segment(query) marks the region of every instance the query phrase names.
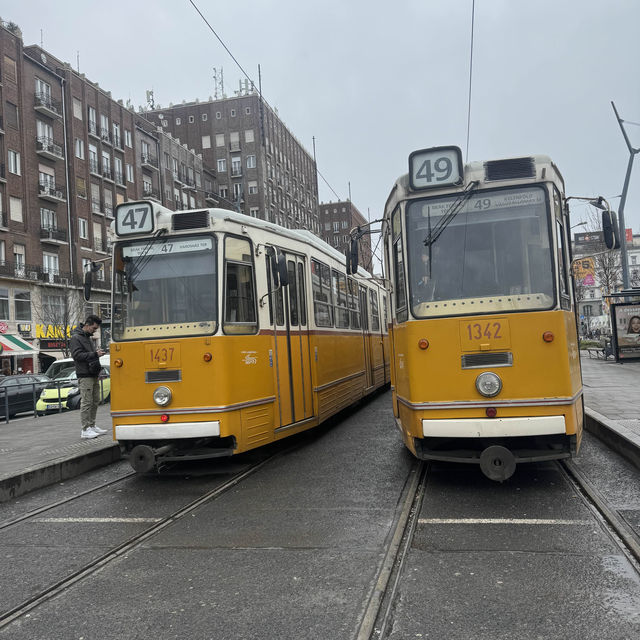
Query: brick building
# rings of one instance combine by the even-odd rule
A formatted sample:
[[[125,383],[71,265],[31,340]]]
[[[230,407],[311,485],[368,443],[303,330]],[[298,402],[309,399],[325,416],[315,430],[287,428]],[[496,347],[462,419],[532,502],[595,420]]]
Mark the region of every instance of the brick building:
[[[367,225],[368,222],[350,200],[336,202],[320,203],[319,207],[321,227],[321,236],[323,240],[343,253],[350,247],[350,239],[349,232],[354,227]],[[373,274],[371,242],[371,235],[367,234],[362,237],[359,242],[359,265]]]
[[[64,340],[66,331],[90,310],[105,318],[103,340],[109,331],[109,230],[116,204],[151,196],[170,209],[205,206],[204,177],[216,192],[214,170],[205,167],[201,156],[124,104],[111,98],[111,94],[38,46],[23,46],[20,29],[4,21],[0,26],[0,258],[0,332],[36,341],[41,353],[60,358],[64,354]],[[96,274],[92,304],[86,306],[81,297],[83,274],[90,262],[102,261],[107,267]],[[0,365],[13,370],[24,360],[24,369],[39,370],[36,353],[21,349]]]
[[[202,102],[198,101],[147,111],[144,116],[203,155],[203,162],[217,173],[217,185],[205,174],[204,189],[211,207],[217,199],[220,206],[224,203],[243,213],[279,224],[288,228],[305,228],[320,236],[320,226],[318,216],[318,192],[315,162],[271,108],[255,93],[246,92],[236,97]]]

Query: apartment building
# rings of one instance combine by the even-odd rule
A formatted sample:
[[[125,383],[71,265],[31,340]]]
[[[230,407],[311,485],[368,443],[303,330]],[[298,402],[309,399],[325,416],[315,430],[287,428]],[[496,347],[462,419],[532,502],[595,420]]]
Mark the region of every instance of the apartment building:
[[[185,103],[145,112],[145,117],[202,154],[203,162],[214,170],[217,180],[217,185],[205,174],[203,186],[209,206],[227,206],[243,213],[279,224],[288,228],[305,228],[320,236],[320,225],[318,215],[318,192],[315,162],[272,109],[261,100],[259,94],[247,92],[232,98]]]
[[[34,342],[30,353],[26,342],[7,359],[8,348],[1,352],[4,369],[16,370],[18,362],[24,361],[23,369],[39,370],[36,354],[63,357],[70,327],[88,312],[98,312],[103,318],[102,342],[108,340],[110,287],[109,230],[117,203],[151,197],[171,209],[205,206],[204,175],[211,184],[212,193],[217,189],[215,172],[205,167],[201,156],[174,137],[160,130],[124,102],[113,99],[110,93],[40,47],[23,45],[20,29],[10,23],[0,23],[0,263],[0,334],[13,335]],[[105,266],[94,276],[94,294],[91,304],[85,304],[80,294],[84,273],[93,261]]]
[[[319,214],[321,226],[321,236],[323,240],[343,253],[350,248],[350,230],[360,225],[368,231],[368,222],[350,200],[334,202],[320,203],[319,208]],[[371,234],[366,234],[359,241],[359,265],[373,273]]]

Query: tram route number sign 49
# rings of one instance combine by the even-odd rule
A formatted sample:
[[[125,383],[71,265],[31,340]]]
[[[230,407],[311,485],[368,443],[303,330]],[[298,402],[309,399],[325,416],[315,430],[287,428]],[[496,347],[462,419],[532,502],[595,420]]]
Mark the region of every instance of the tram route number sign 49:
[[[124,203],[117,206],[115,218],[116,225],[116,235],[121,236],[153,232],[154,227],[153,212],[151,204],[146,202],[137,202],[133,203]]]
[[[463,180],[463,173],[462,154],[460,148],[453,146],[435,147],[412,152],[409,157],[409,174],[410,186],[412,190],[420,190],[462,184]]]

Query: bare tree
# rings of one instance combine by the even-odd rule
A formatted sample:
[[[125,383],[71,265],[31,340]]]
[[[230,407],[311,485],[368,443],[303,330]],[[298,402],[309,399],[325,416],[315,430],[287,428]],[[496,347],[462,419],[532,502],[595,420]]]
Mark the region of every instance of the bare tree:
[[[602,241],[593,243],[593,254],[600,254],[593,256],[595,277],[601,288],[603,295],[609,295],[617,290],[622,285],[622,269],[620,261],[620,252],[612,250],[608,251],[603,239]],[[588,229],[593,232],[602,234],[601,230],[602,226],[599,212],[590,211],[588,215]]]
[[[46,328],[45,333],[47,338],[58,340],[61,344],[61,350],[65,358],[70,356],[69,342],[71,330],[82,320],[83,306],[80,291],[72,287],[63,288],[43,285],[39,290],[39,300],[34,301],[33,308],[36,320]]]

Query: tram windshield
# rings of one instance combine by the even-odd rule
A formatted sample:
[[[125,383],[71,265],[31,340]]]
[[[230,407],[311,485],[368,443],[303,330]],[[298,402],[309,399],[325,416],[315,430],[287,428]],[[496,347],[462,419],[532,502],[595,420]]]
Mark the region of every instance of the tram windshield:
[[[414,316],[423,317],[547,309],[554,305],[554,273],[550,243],[548,201],[544,187],[490,189],[474,193],[439,235],[433,239],[433,231],[456,199],[456,195],[411,201],[408,205],[406,215],[410,292],[410,303]]]
[[[211,334],[216,331],[217,305],[216,283],[217,279],[215,245],[213,236],[181,236],[172,238],[164,237],[116,245],[114,256],[116,276],[114,297],[113,336],[115,340],[125,340]]]

